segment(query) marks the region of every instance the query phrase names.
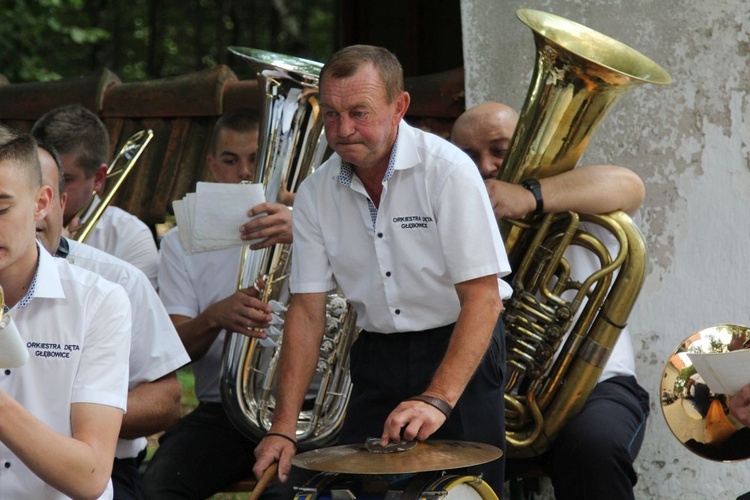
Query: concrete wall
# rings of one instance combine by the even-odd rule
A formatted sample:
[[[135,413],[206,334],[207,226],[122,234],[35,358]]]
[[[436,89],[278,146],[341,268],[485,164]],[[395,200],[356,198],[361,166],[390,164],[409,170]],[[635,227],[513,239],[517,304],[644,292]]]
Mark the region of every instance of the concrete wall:
[[[750,324],[750,255],[750,215],[747,202],[750,197],[750,95],[750,4],[746,0],[662,1],[634,0],[584,0],[572,1],[462,0],[463,45],[465,62],[467,105],[498,99],[520,109],[524,100],[534,60],[534,45],[531,31],[514,17],[517,8],[532,8],[557,14],[593,28],[635,48],[665,67],[675,82],[667,87],[643,85],[623,97],[601,124],[582,161],[586,163],[610,163],[628,166],[641,175],[647,187],[642,226],[649,248],[649,268],[646,282],[630,321],[636,350],[639,381],[651,393],[652,403],[646,438],[636,465],[640,478],[636,490],[636,498],[734,498],[750,490],[750,462],[724,464],[701,459],[687,451],[672,435],[664,421],[658,402],[659,383],[666,360],[678,344],[692,332],[721,322]],[[543,497],[552,498],[547,486]]]

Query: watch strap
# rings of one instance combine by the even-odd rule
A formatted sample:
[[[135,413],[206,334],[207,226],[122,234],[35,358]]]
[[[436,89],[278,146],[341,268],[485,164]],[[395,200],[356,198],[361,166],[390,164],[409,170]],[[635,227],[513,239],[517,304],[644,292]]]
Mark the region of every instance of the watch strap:
[[[535,199],[536,203],[536,207],[533,213],[536,215],[542,214],[543,212],[544,204],[542,196],[541,187],[540,182],[536,179],[530,178],[523,181],[521,185],[532,193]]]

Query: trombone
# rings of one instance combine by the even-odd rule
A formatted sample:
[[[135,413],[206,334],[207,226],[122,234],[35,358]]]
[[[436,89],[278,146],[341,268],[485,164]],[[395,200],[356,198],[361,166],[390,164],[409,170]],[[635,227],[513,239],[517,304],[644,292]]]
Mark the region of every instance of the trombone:
[[[134,134],[125,143],[108,167],[107,171],[106,180],[115,179],[114,183],[106,189],[106,193],[91,215],[86,220],[75,232],[75,240],[79,242],[85,242],[98,221],[101,217],[127,176],[154,135],[152,129],[145,129]],[[74,219],[82,217],[89,209],[94,199],[92,195],[91,201],[77,213]]]

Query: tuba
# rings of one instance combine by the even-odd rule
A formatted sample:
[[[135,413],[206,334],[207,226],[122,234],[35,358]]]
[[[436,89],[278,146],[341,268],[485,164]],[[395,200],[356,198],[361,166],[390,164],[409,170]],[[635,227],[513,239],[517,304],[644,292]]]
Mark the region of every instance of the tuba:
[[[232,47],[231,51],[246,60],[258,70],[257,76],[262,99],[258,157],[255,168],[255,180],[263,185],[267,201],[288,200],[305,177],[319,164],[326,147],[318,98],[318,79],[322,64],[302,59],[248,48]],[[283,336],[283,325],[288,299],[288,278],[291,262],[291,244],[279,244],[250,252],[247,246],[243,248],[237,286],[241,289],[255,286],[261,279],[260,300],[274,306],[274,320],[265,339],[258,339],[235,333],[229,335],[224,347],[221,375],[222,401],[230,419],[237,428],[250,438],[259,439],[270,429],[275,402],[274,395],[277,368]],[[316,378],[312,384],[318,388],[314,399],[307,400],[299,417],[296,436],[301,447],[318,447],[332,443],[340,429],[351,389],[349,374],[349,348],[354,340],[356,313],[341,294],[329,294],[327,302],[326,329],[321,346]]]
[[[108,185],[100,203],[75,232],[75,240],[84,243],[132,169],[142,153],[153,137],[154,133],[150,128],[136,133],[129,138],[120,150],[108,167],[106,178],[111,184]],[[76,216],[81,217],[88,212],[94,199],[93,195],[91,200]]]
[[[509,457],[520,458],[538,455],[547,450],[562,427],[579,412],[599,378],[640,291],[645,274],[646,248],[641,234],[628,215],[620,211],[607,214],[588,215],[568,212],[501,221],[501,230],[513,271],[513,296],[506,301],[503,316],[506,329],[507,371],[505,394],[506,411],[505,422]],[[533,31],[537,50],[533,77],[499,180],[516,184],[530,178],[545,178],[574,168],[600,121],[623,94],[643,83],[668,84],[672,78],[654,62],[620,42],[566,19],[538,11],[524,9],[517,11],[517,17]],[[564,252],[575,246],[590,254],[600,269],[583,279],[575,279]],[[600,228],[595,233],[612,235],[620,250],[612,256],[603,242],[589,228]]]
[[[662,375],[659,398],[663,416],[674,437],[689,451],[705,459],[720,462],[735,462],[750,459],[750,430],[728,412],[728,399],[750,380],[746,373],[738,374],[747,364],[747,350],[750,346],[750,327],[734,324],[719,324],[693,333],[680,343],[667,360]]]

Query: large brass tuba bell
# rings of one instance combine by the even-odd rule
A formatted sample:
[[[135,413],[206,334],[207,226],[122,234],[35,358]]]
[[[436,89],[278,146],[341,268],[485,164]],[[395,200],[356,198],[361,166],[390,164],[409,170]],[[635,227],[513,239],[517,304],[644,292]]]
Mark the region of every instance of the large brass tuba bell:
[[[323,64],[303,59],[249,48],[231,47],[231,51],[246,60],[256,69],[262,101],[258,156],[255,168],[255,181],[263,184],[267,201],[289,204],[300,183],[319,164],[326,147],[318,98],[318,77]],[[274,393],[280,346],[283,341],[283,322],[288,302],[288,279],[291,262],[291,245],[279,244],[250,252],[246,246],[243,250],[238,281],[238,288],[251,288],[261,279],[260,299],[274,306],[276,320],[271,329],[276,333],[264,341],[233,332],[225,342],[221,378],[222,401],[230,419],[239,430],[251,438],[260,439],[270,428],[275,402]],[[302,447],[324,446],[334,440],[340,428],[351,388],[349,373],[349,348],[354,340],[356,314],[343,296],[331,293],[328,298],[326,331],[321,347],[315,382],[318,388],[317,394],[302,411],[298,420],[297,439]]]
[[[501,222],[501,229],[514,273],[512,298],[506,301],[504,316],[507,338],[508,372],[505,397],[508,457],[524,457],[539,454],[548,449],[557,433],[581,408],[598,380],[638,295],[645,273],[646,250],[642,236],[628,215],[622,212],[597,215],[578,214],[570,212]],[[613,104],[626,92],[643,83],[667,84],[671,80],[668,74],[654,62],[623,44],[579,24],[551,14],[525,9],[517,11],[518,18],[533,30],[537,52],[532,81],[499,179],[516,184],[528,178],[544,178],[575,167],[596,128]],[[564,253],[571,247],[582,247],[599,264],[599,271],[583,279],[574,279]],[[593,225],[617,240],[620,252],[611,256],[605,244],[585,229]]]

